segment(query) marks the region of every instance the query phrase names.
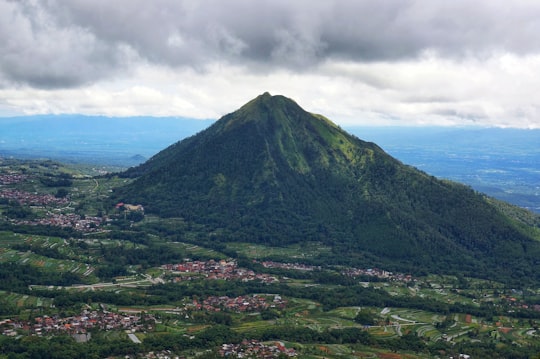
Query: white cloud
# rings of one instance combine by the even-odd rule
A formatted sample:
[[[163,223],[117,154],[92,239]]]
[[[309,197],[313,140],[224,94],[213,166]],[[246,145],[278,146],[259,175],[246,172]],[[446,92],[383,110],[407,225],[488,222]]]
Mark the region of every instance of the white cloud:
[[[227,2],[160,0],[150,2],[139,0],[119,1],[12,1],[0,1],[0,116],[16,113],[76,113],[118,116],[143,115],[169,115],[203,118],[218,118],[265,91],[291,97],[307,110],[323,114],[340,124],[382,124],[476,125],[540,128],[540,101],[535,96],[540,90],[540,3],[525,1],[509,2],[496,0],[471,2],[463,0],[448,2],[420,1],[330,1],[318,4],[306,0],[290,1],[280,0],[249,2],[233,0]]]
[[[331,61],[321,64],[314,72],[300,73],[289,70],[279,70],[266,75],[254,73],[243,67],[216,63],[207,66],[204,72],[187,69],[178,70],[144,63],[133,70],[133,78],[96,84],[82,88],[51,90],[24,88],[0,90],[0,97],[6,106],[24,109],[28,113],[83,113],[116,116],[149,115],[165,116],[170,115],[203,118],[217,118],[236,109],[255,96],[266,91],[291,97],[307,110],[323,114],[340,124],[385,125],[413,124],[432,125],[490,125],[535,128],[540,128],[538,108],[540,103],[533,94],[540,86],[540,79],[531,75],[540,71],[540,56],[519,57],[514,55],[504,54],[483,61],[471,59],[457,62],[429,55],[418,61],[357,63]]]

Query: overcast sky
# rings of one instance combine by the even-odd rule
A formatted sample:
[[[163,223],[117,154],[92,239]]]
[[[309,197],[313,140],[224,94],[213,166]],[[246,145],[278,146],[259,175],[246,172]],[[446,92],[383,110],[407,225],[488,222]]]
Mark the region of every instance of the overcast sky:
[[[218,118],[266,91],[292,98],[308,111],[320,113],[341,125],[471,125],[540,128],[540,1],[471,0],[369,0],[332,1],[296,0],[191,0],[0,0],[0,116],[54,113],[96,114],[114,116],[148,115]]]

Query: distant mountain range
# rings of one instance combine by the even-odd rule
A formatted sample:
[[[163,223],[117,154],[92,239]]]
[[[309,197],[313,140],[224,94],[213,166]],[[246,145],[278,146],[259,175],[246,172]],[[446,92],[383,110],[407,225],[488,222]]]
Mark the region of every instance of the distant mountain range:
[[[143,117],[113,118],[98,116],[64,115],[59,116],[51,115],[32,116],[5,118],[0,119],[0,156],[11,156],[19,158],[49,158],[67,162],[80,162],[126,167],[137,165],[152,156],[160,150],[182,138],[189,136],[209,126],[214,120],[198,120],[168,117]]]
[[[520,280],[539,280],[540,243],[537,239],[537,227],[519,220],[525,216],[516,208],[512,209],[458,183],[439,179],[405,164],[390,156],[376,144],[364,141],[346,132],[322,116],[308,113],[290,99],[265,93],[234,112],[223,117],[205,130],[166,148],[141,165],[130,169],[121,175],[136,179],[130,184],[115,190],[114,200],[142,204],[148,212],[164,217],[180,217],[193,228],[200,228],[204,240],[222,243],[242,241],[282,246],[294,243],[317,242],[332,249],[312,260],[326,263],[362,266],[375,265],[407,272],[458,273],[478,277]]]
[[[387,152],[404,163],[414,166],[440,178],[446,178],[467,184],[480,191],[495,197],[540,213],[540,130],[504,129],[493,128],[399,127],[344,127],[347,131],[365,140],[375,142]],[[38,115],[9,118],[0,118],[0,156],[20,158],[48,158],[73,163],[87,163],[125,168],[138,165],[169,145],[203,130],[216,121],[166,117],[145,117],[111,118],[99,116],[64,115]]]

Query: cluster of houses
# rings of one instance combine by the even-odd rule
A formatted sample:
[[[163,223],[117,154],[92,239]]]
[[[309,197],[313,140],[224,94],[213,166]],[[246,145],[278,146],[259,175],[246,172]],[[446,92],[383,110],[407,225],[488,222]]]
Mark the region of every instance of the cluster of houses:
[[[109,330],[128,330],[132,332],[147,330],[152,330],[156,320],[152,315],[146,314],[142,317],[138,315],[130,315],[115,313],[104,310],[97,311],[84,309],[79,315],[67,317],[51,316],[47,316],[37,317],[30,321],[23,321],[15,319],[7,319],[0,322],[0,329],[2,334],[8,336],[16,336],[22,334],[41,336],[52,334],[65,333],[72,335],[79,334],[86,334],[90,329]]]
[[[115,205],[115,207],[116,209],[128,211],[133,211],[144,212],[144,208],[142,205],[138,204],[136,205],[120,202]]]
[[[211,260],[207,261],[187,261],[180,263],[163,265],[161,268],[168,271],[172,274],[181,274],[173,278],[173,281],[180,281],[193,279],[193,277],[181,275],[187,273],[192,273],[202,275],[208,279],[239,280],[244,282],[257,280],[266,283],[274,283],[279,282],[279,279],[274,276],[267,274],[258,274],[251,270],[238,267],[236,261],[228,261],[222,260],[220,261]]]
[[[97,228],[102,224],[103,218],[90,216],[82,217],[76,214],[66,214],[47,211],[45,216],[35,219],[30,220],[24,219],[12,219],[11,222],[20,225],[42,225],[63,227],[67,227],[86,232],[93,232],[98,230]],[[69,199],[65,197],[59,198],[51,194],[42,194],[29,192],[11,188],[5,188],[0,191],[0,198],[15,201],[22,205],[41,207],[54,207],[67,206],[69,203]],[[9,185],[21,182],[29,178],[29,175],[18,173],[4,173],[0,175],[0,185]]]
[[[82,217],[77,214],[65,214],[48,212],[46,217],[39,218],[32,220],[11,220],[13,223],[21,225],[46,225],[67,228],[72,228],[84,232],[93,232],[98,231],[103,219],[100,217],[94,217],[88,216]]]
[[[165,350],[156,352],[152,351],[144,354],[131,355],[127,355],[123,358],[128,359],[134,358],[155,359],[180,359],[180,358],[184,359],[184,357],[182,357],[175,355],[169,350]]]
[[[85,232],[92,232],[97,231],[99,226],[102,224],[103,218],[87,216],[83,217],[77,214],[66,214],[47,211],[45,216],[31,220],[25,219],[12,219],[11,222],[20,225],[39,225],[54,226],[74,229]],[[22,205],[35,206],[66,206],[70,201],[66,198],[58,198],[50,194],[39,194],[22,191],[14,189],[4,189],[0,191],[0,198],[3,198],[16,201]],[[7,175],[1,175],[5,179]]]
[[[268,268],[276,268],[292,270],[309,271],[320,270],[322,266],[317,266],[309,265],[298,263],[286,263],[270,261],[264,261],[260,262],[263,267]]]
[[[391,272],[376,268],[361,269],[359,268],[348,268],[340,272],[343,275],[354,277],[366,276],[403,282],[409,282],[413,280],[412,276],[408,274],[396,273]],[[321,270],[322,266],[316,266],[298,263],[288,263],[269,261],[261,261],[260,264],[266,268],[276,268],[292,270],[309,271]]]
[[[211,260],[207,261],[187,261],[175,264],[167,264],[160,267],[170,272],[174,276],[171,281],[176,282],[191,280],[198,278],[202,275],[208,279],[240,280],[245,281],[258,280],[264,283],[274,283],[279,282],[278,278],[272,275],[262,273],[258,274],[251,270],[238,267],[235,261],[220,261]],[[340,273],[351,277],[356,277],[367,276],[396,281],[405,282],[409,282],[413,281],[413,277],[409,274],[395,273],[375,268],[364,269],[354,268],[347,268]],[[278,268],[292,270],[308,271],[321,270],[321,266],[315,266],[298,263],[291,263],[268,261],[261,261],[261,265],[266,268]],[[185,274],[196,274],[196,276],[190,276]]]
[[[201,303],[196,300],[191,304],[185,307],[188,308],[192,308],[198,310],[203,310],[216,312],[221,311],[246,312],[253,312],[263,310],[270,308],[276,308],[283,309],[286,305],[287,302],[279,295],[275,295],[270,299],[265,296],[256,294],[251,296],[240,296],[233,298],[226,296],[211,296],[205,299]]]
[[[24,191],[20,191],[15,189],[3,189],[0,193],[0,198],[4,198],[14,200],[18,202],[22,205],[46,206],[49,205],[65,205],[69,203],[69,200],[66,198],[58,198],[50,194],[42,194],[32,193]]]
[[[540,310],[540,304],[529,304],[522,300],[510,295],[502,295],[502,300],[508,305],[512,307],[514,307],[522,309],[528,309],[533,310],[539,312]],[[514,294],[518,293],[514,289]],[[522,295],[521,291],[518,292]]]
[[[270,345],[262,343],[256,340],[245,340],[238,344],[223,344],[219,351],[220,356],[226,357],[247,358],[274,358],[285,355],[289,357],[293,357],[297,355],[293,348],[286,348],[282,342],[276,342]]]
[[[24,181],[29,177],[28,175],[15,172],[11,172],[13,173],[1,174],[0,175],[0,184],[3,185],[9,185],[19,183]]]
[[[387,271],[375,268],[364,269],[354,268],[348,268],[340,273],[344,275],[352,277],[356,277],[367,276],[374,277],[402,282],[409,282],[413,280],[412,276],[410,274],[394,273]]]

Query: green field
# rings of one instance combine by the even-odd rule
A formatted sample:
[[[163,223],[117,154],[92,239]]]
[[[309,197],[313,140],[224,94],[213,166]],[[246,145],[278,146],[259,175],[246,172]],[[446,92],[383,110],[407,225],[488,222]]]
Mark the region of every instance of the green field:
[[[322,253],[326,253],[330,252],[330,248],[323,245],[317,242],[307,242],[300,245],[293,245],[282,247],[271,247],[249,243],[235,242],[237,243],[228,243],[227,247],[240,253],[249,258],[255,259],[280,258],[287,258],[293,261],[300,261],[316,257]]]
[[[18,226],[0,217],[0,265],[6,278],[18,289],[13,291],[7,284],[0,288],[2,319],[31,319],[44,315],[61,317],[80,314],[81,309],[138,315],[150,312],[155,319],[152,329],[135,333],[149,351],[158,351],[186,338],[196,342],[200,335],[213,346],[181,350],[176,355],[187,357],[210,355],[206,351],[220,346],[222,342],[212,340],[212,335],[236,334],[242,339],[259,338],[270,344],[280,340],[297,350],[299,358],[444,358],[461,353],[475,353],[475,357],[489,357],[502,352],[506,357],[533,358],[540,352],[540,316],[533,305],[540,303],[540,288],[517,288],[493,281],[435,274],[407,279],[398,276],[377,278],[366,276],[354,278],[341,274],[345,266],[323,266],[302,270],[263,267],[259,261],[271,260],[285,264],[303,263],[308,265],[331,253],[331,248],[315,241],[278,247],[224,240],[218,227],[208,234],[203,227],[182,218],[161,219],[155,216],[145,216],[139,221],[128,221],[107,199],[113,188],[128,181],[114,176],[91,178],[72,169],[47,163],[21,165],[20,170],[32,171],[33,177],[22,183],[9,186],[25,191],[54,194],[59,188],[45,186],[40,180],[40,175],[56,178],[50,174],[67,173],[74,175],[69,189],[70,203],[62,208],[31,208],[34,214],[45,216],[50,212],[94,216],[99,213],[107,220],[99,231],[83,233],[54,231],[47,227]],[[242,262],[241,272],[252,272],[254,277],[208,279],[216,274],[223,274],[219,268],[213,273],[172,273],[162,266],[192,260],[206,261],[210,259]],[[233,310],[225,306],[195,307],[209,298],[237,298],[241,301],[255,294],[268,294],[269,305],[276,294],[282,296],[284,304],[243,311]],[[124,330],[94,331],[100,345],[131,345]],[[347,336],[348,330],[366,335],[367,341],[361,342]],[[28,330],[17,329],[18,340],[27,342]],[[264,275],[278,279],[263,283]],[[8,210],[8,203],[1,203],[0,211]],[[61,285],[62,276],[69,277],[69,283]],[[312,340],[313,332],[326,340]],[[221,327],[227,328],[217,334],[211,331]],[[13,269],[21,278],[9,274]],[[54,342],[54,334],[45,339]],[[34,278],[46,278],[40,282]]]

